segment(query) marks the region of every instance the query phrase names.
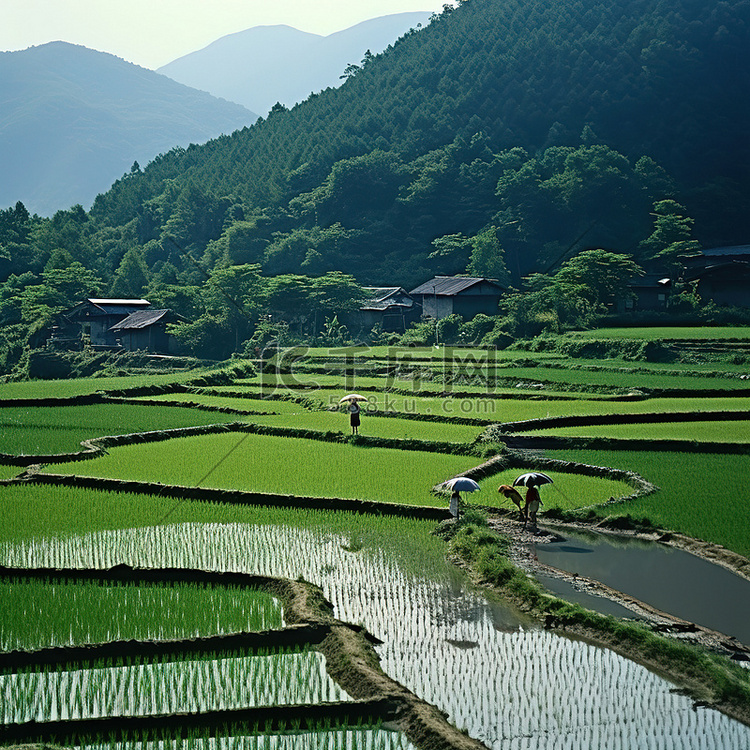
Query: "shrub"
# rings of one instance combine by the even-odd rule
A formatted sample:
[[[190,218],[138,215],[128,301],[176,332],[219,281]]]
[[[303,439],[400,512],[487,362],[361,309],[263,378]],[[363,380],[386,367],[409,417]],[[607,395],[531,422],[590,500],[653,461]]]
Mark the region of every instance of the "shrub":
[[[432,346],[436,341],[436,329],[435,322],[431,320],[424,320],[408,328],[401,338],[400,344],[406,346]]]

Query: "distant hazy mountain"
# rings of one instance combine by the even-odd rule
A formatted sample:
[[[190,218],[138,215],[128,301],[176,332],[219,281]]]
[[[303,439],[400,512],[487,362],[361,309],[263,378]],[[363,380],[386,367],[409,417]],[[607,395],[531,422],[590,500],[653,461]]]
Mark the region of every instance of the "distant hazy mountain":
[[[340,77],[348,64],[360,62],[366,51],[376,55],[410,29],[427,23],[431,14],[427,12],[409,12],[372,19],[326,37],[300,31],[285,25],[261,26],[223,37],[203,49],[180,58],[157,70],[183,84],[241,104],[265,115],[275,103],[280,102],[289,107],[305,99],[311,93],[342,84]]]
[[[105,191],[137,161],[142,165],[174,147],[203,142],[253,123],[258,116],[241,106],[189,88],[155,72],[134,65],[112,55],[59,41],[21,51],[0,53],[0,207],[8,207],[21,200],[30,212],[46,215],[79,203],[88,208],[98,193]]]

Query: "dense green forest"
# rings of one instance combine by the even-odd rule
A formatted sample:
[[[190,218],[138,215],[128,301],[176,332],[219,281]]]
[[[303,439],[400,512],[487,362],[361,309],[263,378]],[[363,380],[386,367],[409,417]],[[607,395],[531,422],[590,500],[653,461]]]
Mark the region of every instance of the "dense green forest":
[[[316,93],[290,111],[279,105],[254,125],[201,146],[173,149],[142,168],[136,164],[85,212],[77,206],[48,220],[30,216],[20,203],[0,213],[0,311],[6,372],[58,311],[83,296],[147,297],[196,321],[228,320],[211,291],[225,275],[256,279],[239,293],[252,311],[246,331],[231,330],[233,342],[250,335],[258,316],[274,309],[269,280],[281,276],[305,287],[306,310],[316,309],[315,280],[337,270],[345,288],[358,284],[416,286],[434,273],[489,275],[533,292],[581,251],[601,249],[641,264],[657,258],[673,263],[699,246],[746,243],[750,234],[750,140],[746,135],[750,97],[749,35],[750,5],[746,0],[719,2],[637,0],[613,5],[591,0],[556,3],[549,0],[462,0],[379,54],[347,67],[344,86]]]

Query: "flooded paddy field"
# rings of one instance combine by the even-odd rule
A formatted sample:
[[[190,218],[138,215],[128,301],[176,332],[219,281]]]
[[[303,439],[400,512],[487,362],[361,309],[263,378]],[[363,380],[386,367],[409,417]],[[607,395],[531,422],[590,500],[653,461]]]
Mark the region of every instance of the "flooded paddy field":
[[[32,671],[0,676],[0,724],[84,719],[117,716],[149,716],[163,714],[206,712],[249,707],[305,704],[349,700],[347,694],[328,676],[322,655],[309,652],[238,658],[230,657],[192,661],[175,660],[169,662],[128,666],[47,672]]]
[[[303,578],[321,586],[340,620],[361,624],[383,643],[376,647],[386,673],[447,713],[451,722],[492,748],[558,748],[616,750],[635,747],[740,750],[750,745],[750,729],[710,709],[694,710],[692,701],[678,693],[670,682],[609,651],[544,631],[509,606],[488,601],[456,570],[434,561],[422,567],[398,554],[398,545],[358,548],[350,535],[321,528],[307,529],[292,525],[189,524],[96,533],[1,546],[0,561],[3,565],[37,567],[107,567],[122,563],[146,567],[185,567]]]

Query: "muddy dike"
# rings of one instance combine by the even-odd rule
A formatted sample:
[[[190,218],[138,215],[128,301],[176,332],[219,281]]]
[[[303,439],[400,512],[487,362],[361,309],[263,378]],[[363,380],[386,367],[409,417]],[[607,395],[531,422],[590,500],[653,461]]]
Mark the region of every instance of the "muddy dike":
[[[186,738],[197,732],[230,732],[258,734],[307,729],[381,726],[404,733],[420,750],[480,750],[486,747],[449,724],[444,714],[383,673],[374,646],[378,641],[362,628],[336,620],[320,588],[303,581],[239,574],[180,569],[137,569],[122,565],[105,570],[0,568],[0,580],[94,581],[104,585],[116,583],[192,583],[214,586],[244,586],[264,589],[282,602],[286,629],[173,641],[132,641],[7,653],[0,660],[0,669],[11,672],[36,667],[79,669],[101,660],[119,662],[132,658],[146,661],[175,655],[181,658],[225,651],[253,654],[257,649],[296,647],[311,647],[324,655],[328,674],[352,697],[353,701],[296,706],[279,706],[146,716],[130,716],[0,725],[0,746],[8,745],[40,748],[53,741],[56,746],[78,744],[83,739],[121,739],[148,734]]]

